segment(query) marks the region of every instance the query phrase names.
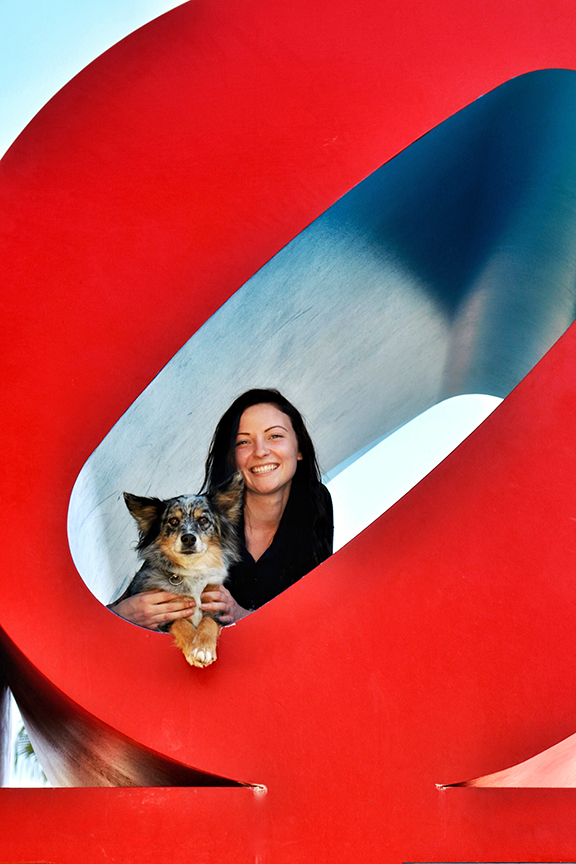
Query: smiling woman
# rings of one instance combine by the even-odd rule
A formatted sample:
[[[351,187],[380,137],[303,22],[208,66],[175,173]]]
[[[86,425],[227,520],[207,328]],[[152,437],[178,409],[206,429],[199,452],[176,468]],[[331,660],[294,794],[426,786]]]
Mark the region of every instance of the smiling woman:
[[[221,620],[230,623],[276,596],[328,557],[332,553],[333,519],[330,494],[322,484],[314,446],[300,412],[275,389],[251,389],[237,398],[219,421],[213,437],[206,465],[205,489],[223,482],[236,470],[242,473],[245,485],[243,517],[239,530],[241,541],[241,561],[232,567],[228,584],[234,603]],[[214,611],[222,611],[215,605],[206,607]]]

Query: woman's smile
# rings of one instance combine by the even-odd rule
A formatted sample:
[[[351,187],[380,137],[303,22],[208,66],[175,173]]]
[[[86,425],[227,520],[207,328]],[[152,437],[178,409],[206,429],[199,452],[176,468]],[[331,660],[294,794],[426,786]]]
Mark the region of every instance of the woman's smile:
[[[268,473],[275,470],[279,467],[277,464],[270,464],[266,465],[261,465],[255,466],[249,469],[253,474],[261,474]]]

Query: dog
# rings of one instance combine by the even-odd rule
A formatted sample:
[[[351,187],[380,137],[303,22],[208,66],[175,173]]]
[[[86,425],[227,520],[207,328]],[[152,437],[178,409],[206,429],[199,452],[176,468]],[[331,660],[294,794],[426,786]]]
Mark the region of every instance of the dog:
[[[205,667],[216,660],[216,646],[222,625],[210,614],[200,610],[200,596],[204,590],[213,590],[224,584],[230,565],[239,559],[238,539],[236,529],[242,511],[243,493],[242,474],[236,473],[229,481],[204,495],[185,495],[165,500],[137,496],[129,493],[123,493],[127,508],[138,524],[139,540],[136,549],[144,563],[119,600],[147,591],[158,590],[192,597],[196,604],[193,616],[162,625],[158,629],[169,631],[188,662],[195,667]]]

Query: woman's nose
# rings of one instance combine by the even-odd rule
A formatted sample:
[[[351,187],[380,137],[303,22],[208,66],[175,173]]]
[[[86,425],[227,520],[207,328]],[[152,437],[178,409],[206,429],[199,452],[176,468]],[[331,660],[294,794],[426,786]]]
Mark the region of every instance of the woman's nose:
[[[265,438],[257,439],[256,444],[255,450],[255,454],[257,457],[261,457],[265,456],[269,453],[269,449],[268,444]]]

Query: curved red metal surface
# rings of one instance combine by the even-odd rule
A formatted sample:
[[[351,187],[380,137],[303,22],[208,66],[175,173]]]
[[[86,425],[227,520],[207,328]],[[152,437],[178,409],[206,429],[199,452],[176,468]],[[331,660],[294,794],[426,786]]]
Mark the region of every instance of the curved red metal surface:
[[[40,717],[44,695],[86,722],[85,743],[97,728],[114,746],[120,740],[172,763],[260,788],[1,791],[0,861],[267,861],[344,861],[573,860],[573,790],[440,790],[436,787],[514,764],[574,732],[574,558],[576,547],[574,414],[576,407],[576,332],[572,328],[481,428],[404,499],[362,535],[272,604],[223,634],[218,664],[195,674],[160,634],[145,632],[113,616],[94,599],[74,569],[66,545],[66,509],[73,481],[90,452],[154,374],[219,304],[287,241],[358,181],[447,116],[514,75],[544,67],[576,67],[573,5],[566,2],[469,3],[457,10],[445,0],[426,6],[336,0],[263,6],[252,1],[202,2],[188,3],[137,32],[100,58],[59,93],[14,144],[0,165],[3,232],[4,420],[2,431],[2,626],[12,688],[41,679],[27,709]],[[74,746],[65,770],[76,780],[83,751]]]

